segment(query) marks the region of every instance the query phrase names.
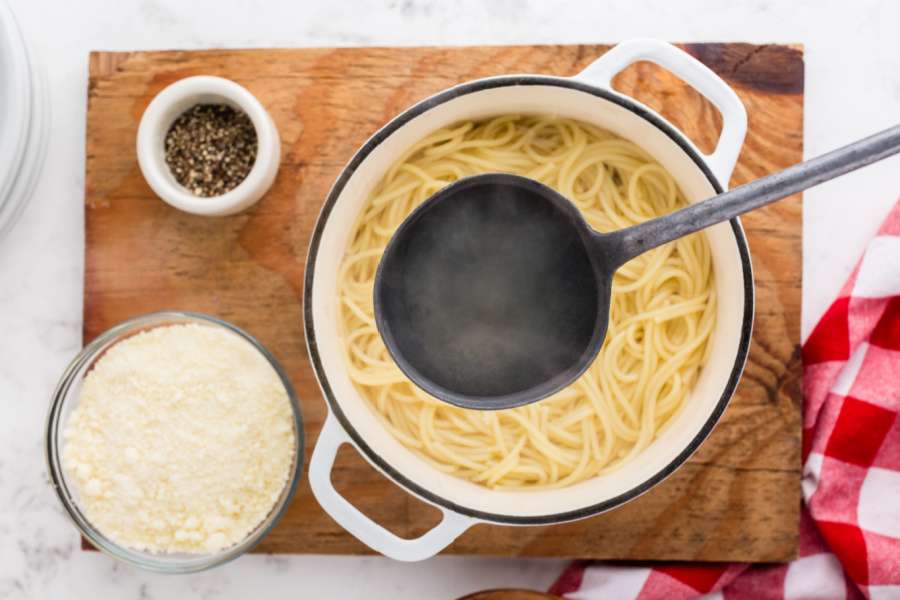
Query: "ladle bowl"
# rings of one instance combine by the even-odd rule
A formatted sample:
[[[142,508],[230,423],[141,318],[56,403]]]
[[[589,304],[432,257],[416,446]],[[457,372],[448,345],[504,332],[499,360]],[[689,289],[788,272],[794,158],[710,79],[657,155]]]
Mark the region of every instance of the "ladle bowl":
[[[539,400],[563,388],[587,369],[602,345],[607,327],[613,268],[596,246],[600,235],[592,231],[573,204],[547,186],[525,177],[496,173],[467,177],[440,190],[409,215],[388,244],[376,274],[374,295],[375,320],[384,341],[401,370],[428,393],[462,407],[499,409]]]

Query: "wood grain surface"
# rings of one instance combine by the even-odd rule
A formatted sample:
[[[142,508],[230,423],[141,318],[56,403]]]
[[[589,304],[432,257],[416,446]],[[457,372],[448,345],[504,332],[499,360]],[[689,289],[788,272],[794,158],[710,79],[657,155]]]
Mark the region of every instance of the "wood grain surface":
[[[460,81],[507,72],[573,75],[609,48],[600,45],[443,48],[394,48],[92,53],[88,94],[85,216],[84,342],[126,318],[160,309],[197,310],[229,320],[259,338],[286,367],[302,400],[308,459],[326,410],[307,358],[300,314],[303,266],[311,230],[329,187],[353,152],[370,134],[411,103]],[[786,561],[796,556],[800,499],[800,362],[801,202],[798,196],[748,215],[744,220],[752,253],[757,289],[756,321],[749,362],[736,396],[715,431],[685,466],[650,492],[620,509],[587,520],[555,526],[518,528],[478,525],[448,548],[447,553],[636,559]],[[174,210],[156,198],[140,174],[134,151],[138,121],[151,98],[169,83],[197,74],[222,75],[245,85],[268,108],[281,133],[283,162],[274,187],[256,208],[230,218],[201,218]],[[739,94],[749,113],[749,133],[731,185],[762,176],[802,160],[803,61],[801,48],[775,45],[702,44],[682,46],[723,76]],[[437,511],[405,494],[345,446],[334,471],[335,485],[363,510],[402,536],[418,536],[437,521]],[[712,148],[722,122],[716,109],[667,71],[642,62],[619,75],[614,85],[660,111],[706,150]],[[321,511],[304,481],[285,518],[257,549],[264,552],[352,554],[369,552]]]

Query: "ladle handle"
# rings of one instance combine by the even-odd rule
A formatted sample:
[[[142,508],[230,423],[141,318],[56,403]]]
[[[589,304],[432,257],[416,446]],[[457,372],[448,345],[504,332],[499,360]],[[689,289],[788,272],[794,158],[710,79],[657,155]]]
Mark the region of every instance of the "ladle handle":
[[[615,268],[648,250],[750,211],[900,152],[900,124],[893,127],[823,155],[787,168],[777,173],[758,179],[706,200],[696,203],[665,216],[605,235],[606,243],[616,243],[618,247],[615,257]]]

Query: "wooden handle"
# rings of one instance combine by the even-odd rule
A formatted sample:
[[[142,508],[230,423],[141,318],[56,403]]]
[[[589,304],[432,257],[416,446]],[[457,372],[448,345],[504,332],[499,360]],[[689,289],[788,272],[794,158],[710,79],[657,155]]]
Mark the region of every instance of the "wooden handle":
[[[495,589],[476,592],[457,599],[460,600],[563,600],[561,597],[554,595],[541,592],[518,589]]]

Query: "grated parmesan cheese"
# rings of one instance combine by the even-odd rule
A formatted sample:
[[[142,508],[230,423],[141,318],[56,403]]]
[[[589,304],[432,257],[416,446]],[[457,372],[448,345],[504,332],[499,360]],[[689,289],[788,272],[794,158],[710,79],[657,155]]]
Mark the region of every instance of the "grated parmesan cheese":
[[[204,553],[218,551],[242,541],[265,519],[277,501],[291,473],[297,444],[292,409],[285,389],[275,370],[249,342],[227,331],[196,324],[162,326],[134,335],[112,346],[85,377],[79,400],[66,427],[62,462],[75,486],[80,505],[93,526],[117,543],[134,549],[158,552]]]

